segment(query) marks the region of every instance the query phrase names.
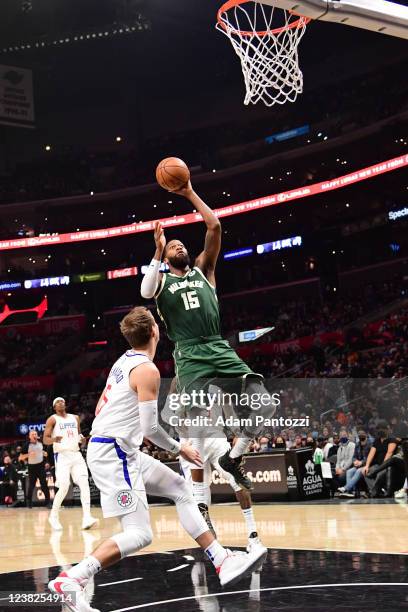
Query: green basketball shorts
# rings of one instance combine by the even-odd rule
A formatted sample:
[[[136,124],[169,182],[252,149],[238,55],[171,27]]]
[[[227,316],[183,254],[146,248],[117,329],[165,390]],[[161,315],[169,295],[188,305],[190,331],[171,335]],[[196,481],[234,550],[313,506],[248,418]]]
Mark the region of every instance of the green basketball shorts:
[[[220,336],[210,336],[191,339],[184,341],[177,342],[173,355],[174,356],[178,390],[188,392],[199,387],[211,380],[219,378],[233,379],[250,375],[259,377],[237,354],[231,347],[229,343]]]

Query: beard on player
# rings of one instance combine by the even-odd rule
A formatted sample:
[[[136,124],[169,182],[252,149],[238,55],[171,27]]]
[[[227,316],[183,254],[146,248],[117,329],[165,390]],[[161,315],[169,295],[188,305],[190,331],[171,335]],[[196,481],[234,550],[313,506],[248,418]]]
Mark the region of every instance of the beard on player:
[[[186,268],[190,266],[190,258],[188,252],[184,251],[180,251],[173,255],[167,257],[169,264],[174,268],[182,271],[186,269]]]

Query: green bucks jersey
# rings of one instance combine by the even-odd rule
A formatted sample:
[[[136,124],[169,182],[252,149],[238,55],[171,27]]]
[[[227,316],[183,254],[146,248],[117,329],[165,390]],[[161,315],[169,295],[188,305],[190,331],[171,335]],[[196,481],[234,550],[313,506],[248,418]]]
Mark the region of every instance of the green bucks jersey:
[[[171,273],[164,273],[156,299],[158,313],[166,325],[168,336],[175,342],[203,336],[212,336],[220,334],[220,320],[218,302],[215,289],[209,282],[203,273],[197,266],[181,277]]]

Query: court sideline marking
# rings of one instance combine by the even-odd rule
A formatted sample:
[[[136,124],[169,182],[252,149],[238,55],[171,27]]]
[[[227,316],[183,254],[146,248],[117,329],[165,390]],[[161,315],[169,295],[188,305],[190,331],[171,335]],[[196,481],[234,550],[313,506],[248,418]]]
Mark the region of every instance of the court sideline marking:
[[[249,589],[237,591],[210,593],[206,595],[200,595],[184,597],[146,603],[119,609],[112,610],[109,612],[126,612],[132,610],[162,605],[168,603],[172,603],[190,600],[195,600],[205,598],[256,592],[281,591],[288,590],[313,589],[322,588],[357,587],[374,586],[389,586],[387,587],[403,586],[408,587],[408,583],[393,583],[366,582],[362,583],[349,583],[300,585],[277,587],[272,587],[257,589]]]
[[[99,584],[96,586],[100,587],[104,587],[113,585],[120,584],[128,582],[135,581],[143,580],[143,578],[141,577],[138,577],[134,578],[128,579],[112,582]]]

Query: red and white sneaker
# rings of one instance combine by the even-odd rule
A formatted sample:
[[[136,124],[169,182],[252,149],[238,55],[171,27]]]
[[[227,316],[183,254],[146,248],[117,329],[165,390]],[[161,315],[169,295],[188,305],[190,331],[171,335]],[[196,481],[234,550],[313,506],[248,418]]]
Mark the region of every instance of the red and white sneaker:
[[[220,567],[216,568],[220,581],[222,587],[233,582],[237,582],[240,579],[256,565],[259,560],[266,552],[260,547],[250,553],[246,553],[242,551],[232,551],[228,550],[228,554],[222,563]]]
[[[48,583],[48,587],[51,592],[63,595],[66,597],[63,602],[64,607],[72,612],[100,612],[99,610],[90,606],[84,594],[84,589],[82,585],[78,580],[71,578],[63,571],[58,577]],[[67,596],[71,596],[71,599]]]

